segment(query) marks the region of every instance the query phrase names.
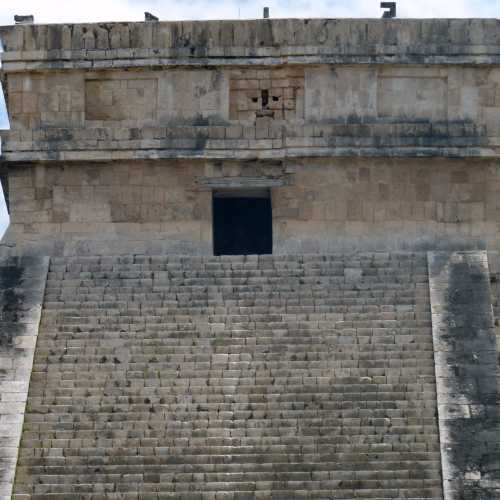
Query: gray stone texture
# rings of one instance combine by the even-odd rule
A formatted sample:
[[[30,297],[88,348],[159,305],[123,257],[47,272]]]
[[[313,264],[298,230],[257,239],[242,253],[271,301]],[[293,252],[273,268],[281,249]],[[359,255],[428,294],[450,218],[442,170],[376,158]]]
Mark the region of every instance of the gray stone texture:
[[[49,255],[109,255],[139,253],[154,255],[164,253],[210,255],[213,250],[211,189],[269,189],[273,208],[273,252],[277,254],[326,253],[355,251],[359,249],[393,251],[461,250],[487,248],[492,251],[500,247],[500,209],[499,204],[500,166],[493,160],[395,159],[337,158],[265,162],[216,162],[185,160],[127,162],[23,165],[9,171],[11,225],[2,243],[16,246],[18,251]]]
[[[500,152],[500,77],[497,20],[306,20],[213,21],[189,23],[110,23],[86,25],[13,26],[0,28],[4,47],[2,73],[12,130],[2,132],[1,176],[10,203],[12,223],[4,243],[35,255],[185,254],[210,255],[212,250],[210,187],[270,187],[273,207],[274,253],[281,254],[364,250],[403,251],[500,248],[499,174],[496,159]]]
[[[30,378],[42,306],[49,259],[32,257],[12,257],[0,259],[0,500],[10,500],[15,473]]]
[[[496,349],[490,295],[499,321],[497,270],[488,275],[486,252],[431,254],[428,264],[426,250],[488,250],[492,257],[500,248],[500,21],[494,20],[281,20],[24,25],[0,27],[2,45],[0,80],[5,90],[11,129],[2,133],[1,178],[12,217],[0,254],[25,255],[0,262],[0,445],[0,500],[10,496],[30,374],[31,382],[15,485],[14,500],[159,500],[378,499],[443,499],[443,481],[446,500],[488,500],[499,497]],[[212,258],[212,189],[270,189],[273,213],[273,256]],[[52,255],[33,372],[32,365],[48,259],[25,256]]]
[[[172,58],[199,64],[208,58],[225,59],[227,64],[234,64],[230,59],[247,58],[263,58],[275,63],[278,58],[287,56],[293,60],[352,63],[383,62],[398,63],[473,62],[495,63],[500,53],[499,21],[495,19],[398,19],[381,21],[376,19],[275,19],[267,20],[179,22],[71,24],[0,27],[0,33],[8,56],[4,60],[11,65],[6,69],[27,67],[13,64],[37,64],[39,69],[58,62],[60,68],[71,67],[76,62],[89,61],[88,67],[104,66],[112,62],[119,67],[121,62],[135,60],[140,64],[149,59]]]
[[[3,41],[2,73],[13,130],[3,132],[3,159],[12,162],[59,160],[63,161],[198,158],[225,159],[369,156],[398,157],[432,156],[453,157],[498,157],[500,153],[500,80],[497,20],[310,20],[215,21],[187,23],[121,23],[117,24],[1,26],[0,37]]]
[[[12,129],[2,133],[1,179],[10,201],[12,225],[4,243],[17,245],[17,251],[41,255],[212,254],[210,187],[270,187],[273,206],[274,253],[282,254],[363,250],[406,251],[500,248],[499,179],[496,158],[500,152],[500,80],[497,20],[259,20],[237,22],[157,23],[111,23],[86,25],[14,26],[0,28],[4,46],[2,72]]]
[[[499,68],[478,66],[472,68],[440,66],[435,67],[365,66],[294,66],[278,64],[268,69],[262,66],[244,70],[217,67],[213,69],[175,69],[153,70],[147,67],[131,72],[116,70],[88,72],[79,70],[4,73],[12,130],[3,132],[3,159],[12,162],[43,160],[78,161],[170,158],[243,159],[254,157],[266,159],[329,156],[386,156],[497,157],[500,138],[499,125]],[[263,105],[263,91],[267,97]]]
[[[426,254],[366,253],[304,256],[158,257],[135,256],[55,258],[51,261],[16,478],[14,500],[79,499],[172,499],[179,500],[250,499],[442,499],[435,385]]]
[[[493,499],[500,497],[500,476],[498,472],[497,459],[500,448],[500,414],[497,404],[498,399],[496,342],[490,298],[490,279],[487,256],[484,252],[429,253],[429,276],[437,394],[445,500]]]

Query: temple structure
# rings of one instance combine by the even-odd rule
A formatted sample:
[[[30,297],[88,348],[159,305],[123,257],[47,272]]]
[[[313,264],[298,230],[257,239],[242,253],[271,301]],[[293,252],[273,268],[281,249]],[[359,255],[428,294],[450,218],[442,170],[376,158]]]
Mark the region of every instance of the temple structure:
[[[498,405],[496,329],[499,317],[500,241],[500,21],[473,19],[266,19],[247,21],[163,22],[0,26],[1,71],[11,128],[1,132],[0,176],[12,222],[0,246],[0,499],[171,499],[182,500],[403,499],[484,500],[500,498],[500,415]]]

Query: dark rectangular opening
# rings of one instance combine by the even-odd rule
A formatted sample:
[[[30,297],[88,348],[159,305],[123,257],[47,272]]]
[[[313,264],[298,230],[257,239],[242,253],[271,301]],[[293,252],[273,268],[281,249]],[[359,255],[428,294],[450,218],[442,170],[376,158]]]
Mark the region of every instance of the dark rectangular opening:
[[[260,254],[272,254],[272,211],[270,193],[258,191],[233,192],[227,191],[216,191],[213,195],[213,229],[214,255],[237,255]]]

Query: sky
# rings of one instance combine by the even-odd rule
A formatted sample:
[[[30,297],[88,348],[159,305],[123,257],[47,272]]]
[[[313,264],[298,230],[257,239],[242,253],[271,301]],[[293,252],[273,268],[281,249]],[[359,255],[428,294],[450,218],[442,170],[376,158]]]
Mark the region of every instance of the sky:
[[[270,7],[271,17],[381,17],[380,0],[239,0],[87,0],[83,2],[73,2],[57,0],[3,0],[0,4],[0,24],[12,24],[14,14],[33,14],[37,23],[111,21],[142,21],[144,16],[144,11],[150,11],[162,20],[239,19],[261,18],[264,5]],[[496,0],[397,0],[398,17],[500,17],[500,2]]]
[[[253,0],[87,0],[83,2],[75,2],[56,0],[0,0],[0,25],[13,24],[14,15],[34,15],[36,23],[65,23],[109,21],[143,21],[145,11],[151,12],[162,20],[243,19],[261,18],[264,5],[270,7],[270,17],[373,17],[381,17],[380,0]],[[462,17],[477,17],[500,18],[500,0],[397,0],[397,13],[400,18],[443,17],[455,18]],[[0,235],[8,225],[8,219],[3,198],[0,192]],[[2,93],[0,91],[0,129],[9,127]]]

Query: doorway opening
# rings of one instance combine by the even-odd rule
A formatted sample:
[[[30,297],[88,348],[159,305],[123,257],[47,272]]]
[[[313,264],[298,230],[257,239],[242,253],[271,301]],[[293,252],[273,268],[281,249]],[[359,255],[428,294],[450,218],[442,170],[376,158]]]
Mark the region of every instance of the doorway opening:
[[[260,254],[272,254],[272,211],[270,194],[269,190],[219,190],[213,192],[213,231],[214,255],[237,255]]]

